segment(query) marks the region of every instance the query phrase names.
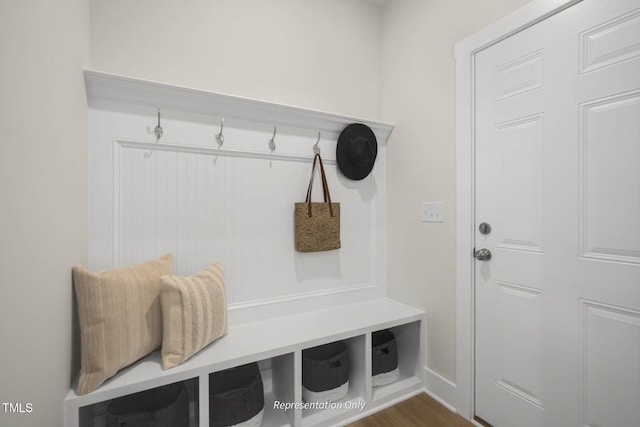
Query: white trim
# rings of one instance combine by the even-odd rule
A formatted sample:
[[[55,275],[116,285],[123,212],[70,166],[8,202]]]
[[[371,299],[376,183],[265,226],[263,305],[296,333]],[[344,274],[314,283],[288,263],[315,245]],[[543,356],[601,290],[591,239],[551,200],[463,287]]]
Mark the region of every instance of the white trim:
[[[312,163],[314,159],[313,155],[308,156],[285,154],[277,154],[264,151],[264,152],[225,148],[217,147],[208,147],[196,145],[179,144],[168,142],[158,142],[119,138],[115,140],[121,147],[148,150],[149,154],[155,151],[165,151],[187,153],[198,154],[212,156],[232,157],[288,161]],[[336,165],[337,163],[335,158],[328,157],[322,159],[323,164]]]
[[[454,406],[460,415],[471,421],[474,413],[474,282],[474,264],[472,254],[474,246],[474,190],[475,182],[474,157],[474,94],[475,56],[478,52],[577,3],[582,0],[536,0],[461,41],[455,45],[456,71],[456,95],[457,137],[456,141],[457,155],[456,163],[457,173],[457,190],[456,291],[456,321],[457,325],[456,348],[456,378]]]
[[[473,416],[473,351],[473,265],[472,254],[474,242],[473,228],[474,216],[473,212],[474,208],[474,177],[473,110],[474,100],[472,79],[475,72],[472,59],[474,52],[470,49],[466,55],[461,54],[460,45],[456,45],[456,75],[457,157],[456,161],[457,189],[457,207],[456,276],[456,385],[458,397],[455,407],[462,416],[470,420]]]
[[[457,385],[428,368],[425,366],[423,376],[424,380],[425,392],[432,398],[452,412],[457,413],[456,404],[455,406],[456,391]]]
[[[112,162],[113,177],[112,184],[112,219],[112,236],[111,259],[111,266],[121,265],[121,259],[120,246],[122,239],[120,218],[122,217],[121,204],[121,189],[122,185],[121,172],[121,161],[122,157],[121,152],[121,146],[116,139],[112,140],[114,144]]]
[[[364,118],[343,115],[293,106],[174,85],[92,70],[84,69],[84,76],[89,108],[112,108],[117,107],[118,111],[155,112],[157,107],[171,112],[174,117],[184,117],[205,119],[209,122],[216,123],[221,116],[228,120],[267,125],[270,130],[274,124],[288,128],[302,130],[320,131],[324,139],[329,134],[336,139],[346,125],[356,122],[364,123],[374,131],[380,143],[386,144],[393,129],[393,124]]]
[[[559,12],[583,0],[535,0],[457,43],[454,48],[456,60],[469,57],[482,50]]]

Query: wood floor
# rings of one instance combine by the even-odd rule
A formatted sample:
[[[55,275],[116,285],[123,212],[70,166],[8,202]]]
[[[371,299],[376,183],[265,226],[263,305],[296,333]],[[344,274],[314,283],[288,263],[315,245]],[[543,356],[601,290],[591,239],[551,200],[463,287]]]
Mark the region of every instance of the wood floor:
[[[451,412],[426,394],[423,393],[418,395],[349,425],[349,427],[411,427],[415,426],[426,427],[473,427],[473,425],[457,414]]]

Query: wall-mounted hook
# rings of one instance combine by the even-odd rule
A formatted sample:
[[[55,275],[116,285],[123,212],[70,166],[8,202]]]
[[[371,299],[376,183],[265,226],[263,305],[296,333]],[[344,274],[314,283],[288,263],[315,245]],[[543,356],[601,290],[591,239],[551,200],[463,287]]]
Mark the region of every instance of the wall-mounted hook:
[[[161,111],[159,107],[157,110],[157,125],[154,130],[154,134],[156,137],[156,144],[159,140],[163,135],[163,129],[161,126]]]
[[[274,125],[273,135],[268,145],[271,152],[274,152],[276,148],[275,138],[277,130],[277,127]]]
[[[321,136],[321,132],[318,132],[318,137],[316,142],[313,147],[313,152],[316,154],[320,154],[320,149],[318,145],[320,141]]]
[[[216,140],[220,148],[223,144],[224,142],[223,127],[224,129],[224,117],[221,117],[221,121],[220,130],[218,134],[216,134]]]

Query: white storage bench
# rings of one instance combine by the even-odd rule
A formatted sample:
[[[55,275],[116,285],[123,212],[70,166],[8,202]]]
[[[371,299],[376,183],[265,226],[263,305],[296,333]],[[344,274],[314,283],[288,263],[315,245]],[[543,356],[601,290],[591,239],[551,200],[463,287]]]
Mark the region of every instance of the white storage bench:
[[[190,390],[191,427],[209,427],[209,375],[214,372],[251,362],[259,362],[263,376],[265,396],[265,412],[263,426],[307,426],[342,425],[347,421],[369,414],[393,401],[419,392],[423,387],[424,342],[423,337],[425,315],[423,311],[386,298],[379,298],[358,303],[341,305],[331,308],[230,326],[228,335],[217,341],[180,366],[164,371],[161,366],[160,353],[156,352],[120,372],[92,393],[79,397],[72,388],[65,400],[65,427],[96,427],[105,425],[104,408],[110,399],[184,380]],[[350,373],[348,395],[325,409],[310,409],[299,406],[288,410],[282,409],[286,404],[302,404],[302,350],[342,339],[348,344]],[[389,328],[396,337],[400,377],[397,382],[381,387],[372,387],[371,332]],[[275,401],[282,402],[281,406],[273,405]]]

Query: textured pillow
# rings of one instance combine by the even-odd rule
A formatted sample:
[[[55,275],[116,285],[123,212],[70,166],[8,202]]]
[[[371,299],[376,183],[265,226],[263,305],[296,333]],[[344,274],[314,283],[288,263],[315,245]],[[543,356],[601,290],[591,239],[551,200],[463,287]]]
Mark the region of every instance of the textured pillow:
[[[162,286],[161,301],[163,321],[162,362],[164,370],[175,367],[188,359],[209,344],[227,333],[227,311],[226,296],[221,262],[216,262],[191,277],[165,276],[161,278]]]
[[[161,276],[172,274],[173,254],[168,254],[161,258],[140,264],[93,273],[80,266],[73,267],[74,286],[77,299],[81,339],[81,369],[77,393],[81,395],[91,392],[121,369],[159,348],[161,344],[162,334],[162,325],[160,299],[161,286],[160,281]]]

